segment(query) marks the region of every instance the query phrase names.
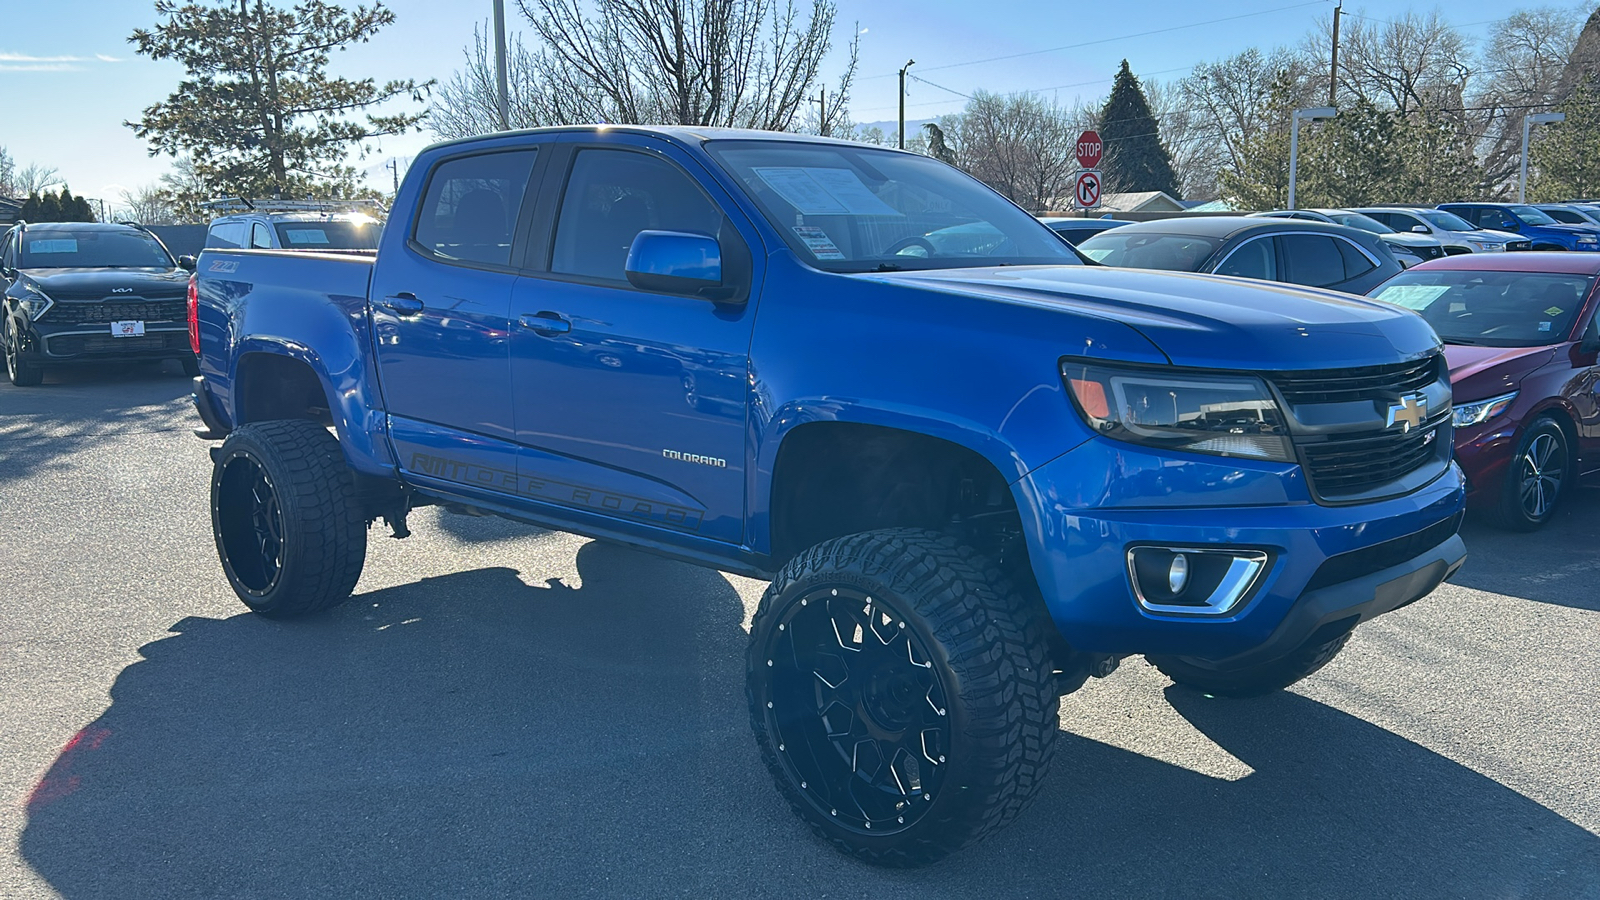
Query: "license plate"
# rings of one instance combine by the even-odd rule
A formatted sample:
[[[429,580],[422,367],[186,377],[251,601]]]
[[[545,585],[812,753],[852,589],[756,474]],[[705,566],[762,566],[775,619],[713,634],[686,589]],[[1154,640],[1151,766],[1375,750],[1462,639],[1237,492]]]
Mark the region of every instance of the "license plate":
[[[141,321],[121,321],[111,323],[111,333],[113,337],[130,337],[143,336],[145,332],[145,323]]]

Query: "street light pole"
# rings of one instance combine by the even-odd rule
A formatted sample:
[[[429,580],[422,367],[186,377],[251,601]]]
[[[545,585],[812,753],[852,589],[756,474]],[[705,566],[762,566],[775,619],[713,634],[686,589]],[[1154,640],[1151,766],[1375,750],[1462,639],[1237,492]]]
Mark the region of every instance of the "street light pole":
[[[507,47],[505,29],[504,0],[494,0],[494,21],[496,48],[496,67],[498,95],[498,108],[501,130],[510,130],[509,114]]]
[[[899,70],[899,113],[898,148],[903,150],[905,146],[905,90],[907,71],[915,63],[915,59],[910,59],[903,68]]]
[[[1296,193],[1298,136],[1299,124],[1302,119],[1314,122],[1335,118],[1338,113],[1337,108],[1327,107],[1300,109],[1294,110],[1291,115],[1291,140],[1289,164],[1289,176],[1287,209],[1296,209]]]
[[[1565,114],[1559,112],[1524,115],[1523,125],[1521,157],[1519,180],[1518,203],[1526,203],[1526,189],[1531,126],[1557,123],[1565,120]]]

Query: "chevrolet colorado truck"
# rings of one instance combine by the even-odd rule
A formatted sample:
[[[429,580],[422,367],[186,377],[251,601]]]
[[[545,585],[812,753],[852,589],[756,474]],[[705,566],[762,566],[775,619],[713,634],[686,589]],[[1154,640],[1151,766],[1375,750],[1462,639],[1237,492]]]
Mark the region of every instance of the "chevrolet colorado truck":
[[[190,290],[191,332],[202,363],[193,393],[214,457],[212,530],[226,576],[243,603],[264,616],[295,617],[342,603],[362,572],[368,529],[380,520],[404,538],[409,510],[428,505],[522,520],[772,582],[755,613],[747,658],[747,698],[758,750],[785,800],[818,834],[847,853],[883,865],[918,865],[940,858],[1010,822],[1041,787],[1059,729],[1059,697],[1139,653],[1178,683],[1221,696],[1278,690],[1325,665],[1359,623],[1425,597],[1462,563],[1463,478],[1451,459],[1451,392],[1438,338],[1420,317],[1387,303],[1269,283],[1093,266],[1029,214],[956,169],[926,157],[826,139],[713,129],[602,126],[515,132],[434,145],[415,160],[374,257],[206,250]]]

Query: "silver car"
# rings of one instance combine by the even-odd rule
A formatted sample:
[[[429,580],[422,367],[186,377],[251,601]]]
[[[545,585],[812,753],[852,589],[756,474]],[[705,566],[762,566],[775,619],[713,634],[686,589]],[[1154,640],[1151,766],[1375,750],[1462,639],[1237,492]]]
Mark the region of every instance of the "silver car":
[[[1395,206],[1360,208],[1353,209],[1399,232],[1428,235],[1438,240],[1450,255],[1474,252],[1495,252],[1531,249],[1531,242],[1516,234],[1478,228],[1455,214],[1439,209]]]

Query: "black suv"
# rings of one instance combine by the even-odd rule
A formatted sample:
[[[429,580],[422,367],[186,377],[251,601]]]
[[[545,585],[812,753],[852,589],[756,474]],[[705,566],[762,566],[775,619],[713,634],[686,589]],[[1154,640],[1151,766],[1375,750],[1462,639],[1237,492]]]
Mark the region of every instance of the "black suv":
[[[8,375],[13,385],[26,386],[40,384],[45,367],[83,362],[180,360],[187,375],[199,373],[189,339],[186,294],[192,257],[176,260],[153,234],[139,226],[91,223],[19,223],[0,238],[0,285],[4,290],[0,319]]]

